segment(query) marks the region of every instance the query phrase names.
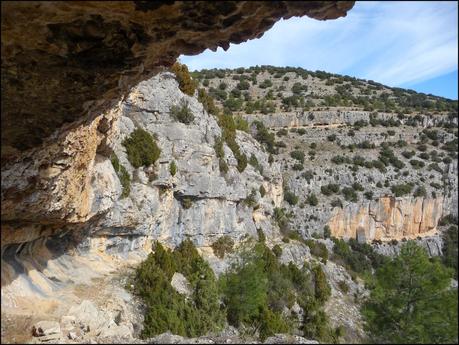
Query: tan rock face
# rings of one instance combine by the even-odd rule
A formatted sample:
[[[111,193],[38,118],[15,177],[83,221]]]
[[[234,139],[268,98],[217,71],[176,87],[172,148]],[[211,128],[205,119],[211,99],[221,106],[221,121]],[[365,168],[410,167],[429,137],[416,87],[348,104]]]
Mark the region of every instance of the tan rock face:
[[[399,240],[403,238],[414,238],[421,236],[431,235],[437,232],[436,227],[443,211],[443,197],[438,197],[434,199],[407,197],[409,198],[382,197],[377,200],[364,205],[351,204],[343,209],[339,208],[335,208],[334,214],[330,220],[329,225],[333,236],[347,239],[360,237],[368,241],[375,239],[385,241],[394,239]]]
[[[97,117],[92,121],[67,129],[54,139],[49,139],[47,144],[35,150],[30,150],[20,158],[5,165],[2,174],[2,198],[1,214],[3,222],[8,221],[49,224],[79,223],[84,221],[94,214],[91,211],[92,197],[91,176],[94,169],[96,153],[106,135],[100,131],[100,122],[112,122],[116,112],[116,108],[106,114]]]
[[[318,20],[333,19],[343,16],[352,8],[354,1],[280,1],[276,2],[228,1],[209,2],[203,1],[123,1],[39,2],[2,2],[2,162],[9,157],[18,156],[20,151],[37,146],[56,129],[67,123],[86,116],[91,107],[101,114],[102,110],[97,101],[118,99],[132,86],[154,75],[157,71],[157,66],[170,66],[180,54],[195,55],[209,48],[215,51],[219,46],[228,49],[230,43],[240,43],[249,39],[258,38],[279,19],[307,15]],[[44,175],[57,174],[51,167]]]

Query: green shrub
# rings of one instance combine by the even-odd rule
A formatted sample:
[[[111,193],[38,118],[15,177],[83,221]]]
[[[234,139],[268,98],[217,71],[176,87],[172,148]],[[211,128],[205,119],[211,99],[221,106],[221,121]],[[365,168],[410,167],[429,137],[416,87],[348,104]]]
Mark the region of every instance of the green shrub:
[[[304,178],[305,178],[308,183],[312,180],[314,175],[312,171],[310,170],[306,170],[308,171],[303,172],[301,176]]]
[[[263,81],[259,86],[260,88],[264,89],[268,88],[272,86],[272,81],[269,79],[267,79]]]
[[[304,168],[303,164],[299,163],[295,163],[292,167],[292,169],[296,171],[300,171],[304,169]]]
[[[169,168],[170,172],[171,175],[174,176],[175,176],[175,175],[177,171],[177,167],[175,161],[172,161],[170,164]]]
[[[158,158],[159,158],[161,151],[158,147],[153,137],[146,131],[142,129],[135,129],[128,138],[123,140],[122,144],[126,149],[127,157],[129,161],[134,168],[138,168],[142,166],[148,166],[155,163]]]
[[[366,191],[364,194],[365,198],[368,200],[372,200],[373,198],[373,193],[374,195],[373,191]]]
[[[239,130],[246,132],[250,131],[249,130],[249,125],[247,121],[240,116],[234,116],[234,121],[236,129]]]
[[[194,96],[193,95],[197,86],[197,84],[191,77],[187,67],[185,64],[180,64],[179,62],[175,62],[173,66],[172,64],[171,70],[176,76],[181,91],[190,96]]]
[[[346,201],[357,202],[358,200],[358,196],[354,189],[349,187],[346,187],[341,190],[341,191]]]
[[[216,116],[219,112],[218,108],[215,105],[212,97],[208,95],[204,88],[202,88],[198,90],[198,101],[202,103],[204,108],[208,113]]]
[[[274,254],[277,258],[280,258],[282,254],[282,248],[277,244],[274,246],[273,246],[272,250]]]
[[[244,80],[242,81],[240,81],[236,86],[238,90],[248,90],[250,87],[250,83]]]
[[[324,228],[323,233],[324,238],[326,238],[326,239],[331,237],[331,230],[329,226],[327,224]]]
[[[352,185],[352,187],[354,190],[355,191],[364,191],[364,190],[363,186],[359,183],[358,182],[354,182]]]
[[[412,240],[401,246],[400,254],[379,268],[371,282],[372,289],[369,297],[361,310],[366,322],[366,329],[373,343],[451,343],[456,342],[458,334],[458,300],[457,289],[450,289],[452,272],[441,264],[439,260],[429,258],[424,248],[417,246]]]
[[[408,184],[400,184],[391,186],[391,190],[393,194],[397,197],[398,197],[411,193],[413,186],[411,183],[406,183]]]
[[[121,198],[124,198],[130,195],[130,176],[126,169],[123,165],[121,165],[118,158],[114,152],[111,157],[111,162],[118,177],[122,186],[122,191]]]
[[[413,194],[414,197],[426,197],[427,193],[426,188],[423,186],[418,186]]]
[[[343,206],[341,201],[338,197],[337,199],[332,200],[330,204],[331,204],[332,207],[338,207],[343,208]]]
[[[442,257],[442,261],[445,266],[453,268],[455,273],[454,274],[455,279],[457,280],[458,274],[458,229],[457,225],[451,225],[447,230],[443,232],[442,238],[443,240]]]
[[[282,311],[285,307],[291,308],[295,301],[304,309],[307,314],[302,327],[306,335],[325,342],[332,333],[323,309],[324,302],[329,297],[330,291],[324,274],[320,267],[316,267],[310,271],[305,267],[299,269],[292,263],[285,265],[278,262],[275,252],[280,255],[279,251],[274,247],[272,252],[263,242],[258,242],[255,246],[245,248],[241,253],[239,262],[235,262],[227,273],[223,275],[220,280],[221,291],[223,292],[223,301],[227,309],[228,322],[234,326],[248,325],[254,331],[258,329],[261,340],[276,333],[290,331],[290,322],[283,316]]]
[[[326,302],[331,295],[331,289],[327,281],[325,274],[322,269],[320,265],[315,265],[312,270],[314,274],[315,288],[315,297],[318,301],[322,302]]]
[[[193,203],[191,198],[187,197],[183,198],[181,203],[183,208],[187,209],[191,208],[191,207]]]
[[[425,166],[425,163],[421,161],[413,159],[409,161],[411,162],[410,163],[414,169],[419,169]]]
[[[306,200],[309,205],[313,206],[317,206],[318,204],[318,200],[315,194],[313,193],[312,193],[308,195],[307,200]]]
[[[442,187],[439,183],[433,182],[431,182],[430,185],[431,186],[436,189],[441,189]]]
[[[304,162],[304,156],[305,158],[304,152],[297,150],[295,150],[290,153],[290,155],[291,157],[297,160],[302,163]]]
[[[405,158],[410,159],[415,155],[415,151],[403,151],[402,154]]]
[[[273,218],[278,225],[282,233],[285,234],[288,232],[289,228],[289,219],[290,217],[288,213],[287,215],[284,208],[276,208],[278,207],[274,208],[274,214]]]
[[[329,184],[327,185],[321,186],[321,190],[322,194],[326,195],[327,196],[331,195],[334,193],[339,193],[339,185],[337,184]]]
[[[233,153],[237,161],[237,168],[239,172],[244,171],[247,165],[247,158],[244,154],[240,152],[240,148],[236,141],[236,124],[234,120],[233,116],[229,115],[219,114],[217,117],[219,126],[222,130],[222,138],[227,144]]]
[[[264,146],[269,153],[273,154],[277,153],[276,149],[275,148],[275,138],[274,134],[269,132],[269,131],[264,125],[261,121],[255,121],[251,124],[255,125],[257,131],[256,132],[255,139],[264,145]]]
[[[232,270],[228,272],[221,278],[220,285],[225,297],[224,301],[227,307],[227,317],[230,324],[236,326],[246,323],[250,323],[259,318],[260,312],[267,303],[267,297],[268,280],[257,252],[251,253],[242,253],[240,262],[232,267]]]
[[[181,245],[172,252],[163,248],[159,242],[154,243],[155,252],[150,254],[146,260],[136,269],[135,276],[133,280],[133,292],[142,299],[146,307],[143,330],[141,336],[147,338],[169,331],[175,334],[190,337],[194,337],[206,334],[210,331],[216,331],[222,328],[224,319],[224,314],[219,306],[217,281],[213,272],[207,262],[200,257],[192,243],[184,240]],[[190,303],[171,286],[170,281],[174,272],[181,272],[189,281],[192,293]]]
[[[255,207],[257,205],[256,198],[256,191],[252,189],[251,193],[244,199],[244,204],[245,204],[249,207]]]
[[[180,122],[185,124],[189,124],[193,122],[194,118],[194,116],[192,113],[187,101],[182,101],[180,106],[175,105],[171,106],[170,111],[170,115],[176,120]]]
[[[318,257],[322,258],[325,262],[328,260],[328,251],[325,245],[322,243],[312,240],[306,240],[305,243],[310,249],[311,254]]]
[[[232,253],[234,244],[234,242],[231,237],[230,237],[226,235],[221,237],[211,245],[212,248],[215,255],[221,259],[223,259],[226,253]]]
[[[295,205],[297,204],[299,200],[298,196],[297,196],[292,192],[288,190],[286,190],[284,194],[284,200],[286,201],[291,205]]]
[[[224,154],[223,141],[221,137],[215,137],[214,149],[217,157],[220,158],[224,158]]]
[[[327,140],[331,142],[335,141],[337,136],[335,135],[337,134],[334,134],[327,136]]]
[[[345,294],[347,294],[349,291],[349,285],[345,282],[347,281],[342,280],[338,282],[338,286],[341,291]]]
[[[441,218],[440,219],[438,225],[443,226],[452,224],[457,225],[458,223],[458,218],[452,215],[453,214],[450,214],[446,215]]]
[[[229,168],[226,162],[223,158],[220,158],[219,161],[219,168],[220,172],[223,172],[221,173],[226,174],[228,172]]]
[[[279,131],[278,129],[277,136],[286,136],[288,133],[287,129],[280,129]]]

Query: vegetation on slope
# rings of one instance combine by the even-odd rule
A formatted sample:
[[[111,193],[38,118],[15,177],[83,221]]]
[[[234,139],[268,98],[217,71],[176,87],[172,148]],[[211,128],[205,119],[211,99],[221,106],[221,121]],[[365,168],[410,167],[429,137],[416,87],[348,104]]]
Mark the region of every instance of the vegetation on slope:
[[[122,191],[121,198],[124,198],[130,195],[130,176],[125,167],[120,163],[118,158],[114,152],[111,157],[111,162],[118,177],[121,183],[122,187]]]
[[[134,168],[138,168],[142,166],[148,166],[156,162],[160,155],[161,151],[157,145],[155,140],[150,133],[142,129],[137,128],[132,132],[130,136],[125,139],[122,143],[123,146],[125,146],[128,159]]]
[[[452,271],[443,266],[438,258],[429,258],[424,249],[410,241],[402,246],[400,255],[380,266],[371,282],[372,284],[371,294],[362,311],[366,321],[367,330],[372,340],[377,343],[458,343],[458,301],[457,288],[450,288]]]
[[[224,319],[224,314],[220,309],[218,288],[216,278],[210,267],[199,255],[195,247],[189,240],[184,240],[182,244],[173,251],[166,249],[157,241],[154,246],[154,253],[149,254],[148,258],[137,268],[133,283],[134,287],[133,292],[142,298],[147,308],[142,336],[146,338],[169,331],[182,336],[193,337],[205,334],[210,331],[215,331],[222,327]],[[192,293],[189,300],[179,293],[171,286],[170,282],[175,272],[181,273],[188,279]]]
[[[301,329],[306,337],[337,343],[340,333],[330,327],[323,306],[330,296],[330,288],[320,265],[304,266],[301,270],[292,264],[286,265],[279,263],[276,254],[261,241],[254,243],[249,241],[238,253],[240,257],[218,281],[209,266],[199,255],[193,244],[187,239],[173,251],[163,248],[161,244],[155,243],[153,253],[137,268],[133,283],[133,292],[142,298],[147,308],[142,336],[146,338],[168,331],[177,334],[190,337],[198,336],[221,329],[225,320],[231,325],[244,329],[250,335],[259,336],[261,340],[278,333],[286,333],[295,328]],[[192,294],[188,299],[177,292],[170,284],[171,279],[175,272],[180,272],[188,279]],[[291,308],[296,301],[305,311],[303,324],[298,325],[294,318],[289,318],[282,313],[285,307]],[[221,257],[232,248],[232,241],[224,240],[215,242],[214,247]]]
[[[392,88],[370,80],[365,80],[319,71],[312,72],[301,68],[265,66],[257,66],[235,70],[223,69],[202,70],[192,72],[193,77],[201,83],[217,99],[230,111],[238,111],[244,109],[248,114],[257,111],[265,114],[274,112],[277,104],[271,100],[276,92],[281,102],[277,105],[286,111],[299,108],[307,111],[313,106],[335,106],[358,107],[368,111],[397,112],[406,114],[420,111],[429,113],[447,111],[457,114],[457,101],[450,100],[440,97],[399,88]],[[308,90],[305,79],[312,80],[333,90],[332,92],[324,95],[314,93],[314,89]],[[262,99],[251,100],[249,90],[255,87],[265,91]],[[231,78],[239,82],[233,90],[228,90],[227,84],[221,81],[224,77]],[[293,75],[298,81],[294,83],[290,90],[286,90],[284,85],[288,83]],[[218,89],[209,85],[209,80],[221,80]],[[282,86],[275,89],[272,80],[282,80]],[[270,77],[261,77],[261,73],[268,73]],[[231,98],[226,98],[229,92]],[[220,88],[224,84],[224,89]]]

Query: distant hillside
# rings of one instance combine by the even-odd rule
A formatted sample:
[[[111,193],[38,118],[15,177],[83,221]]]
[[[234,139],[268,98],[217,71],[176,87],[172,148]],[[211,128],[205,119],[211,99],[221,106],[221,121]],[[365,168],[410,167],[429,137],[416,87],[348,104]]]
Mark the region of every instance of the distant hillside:
[[[340,107],[355,108],[360,110],[407,114],[440,114],[451,113],[451,116],[457,116],[458,100],[453,100],[400,88],[389,87],[371,80],[366,80],[319,71],[313,72],[301,68],[289,67],[258,66],[248,68],[203,70],[191,72],[193,77],[227,112],[233,112],[250,114],[259,112],[266,114],[282,111],[286,112],[295,111],[324,110],[328,107]]]

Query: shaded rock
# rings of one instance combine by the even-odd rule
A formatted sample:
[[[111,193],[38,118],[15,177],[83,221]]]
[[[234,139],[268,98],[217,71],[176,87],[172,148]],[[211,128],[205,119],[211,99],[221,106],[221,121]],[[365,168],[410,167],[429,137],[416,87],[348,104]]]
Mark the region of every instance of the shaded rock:
[[[97,113],[127,92],[132,86],[156,73],[159,66],[171,66],[180,54],[195,55],[209,48],[215,50],[220,46],[227,49],[230,43],[239,43],[261,36],[279,19],[306,15],[319,20],[334,19],[345,15],[353,7],[354,1],[304,2],[283,1],[275,4],[267,2],[254,3],[249,1],[216,3],[180,1],[148,4],[144,2],[130,1],[111,4],[101,2],[83,3],[22,3],[14,2],[2,3],[2,40],[4,47],[1,64],[4,68],[2,93],[4,124],[2,128],[2,146],[9,146],[10,150],[2,150],[2,162],[6,152],[12,157],[17,151],[35,147],[65,123],[88,117],[92,110]],[[102,133],[107,129],[101,126]],[[33,102],[24,102],[30,98]]]

